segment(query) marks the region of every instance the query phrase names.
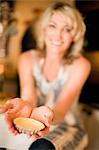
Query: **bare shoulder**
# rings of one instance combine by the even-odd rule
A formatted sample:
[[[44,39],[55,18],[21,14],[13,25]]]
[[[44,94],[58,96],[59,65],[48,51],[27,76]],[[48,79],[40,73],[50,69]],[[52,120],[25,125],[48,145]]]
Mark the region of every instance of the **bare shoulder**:
[[[30,50],[25,52],[24,52],[20,54],[19,59],[24,60],[22,59],[26,59],[29,58],[27,59],[31,58],[32,54],[32,51],[34,50]]]
[[[83,56],[80,56],[80,57],[76,59],[69,65],[68,66],[68,67],[72,68],[70,69],[74,71],[75,69],[75,71],[80,69],[81,70],[85,69],[90,71],[91,67],[91,64],[89,60]],[[65,69],[67,69],[67,64],[65,64]]]
[[[80,57],[74,60],[72,64],[68,65],[69,66],[64,69],[67,69],[68,68],[70,72],[69,75],[70,73],[70,78],[74,80],[76,79],[77,80],[83,80],[87,79],[88,75],[89,76],[91,69],[91,64],[88,59],[87,60],[84,56],[80,56]]]
[[[39,51],[35,50],[30,50],[25,52],[24,52],[20,54],[19,59],[19,63],[22,62],[27,63],[28,61],[28,63],[33,61],[33,53],[36,54],[34,55],[38,57],[39,53]]]
[[[74,63],[74,66],[78,66],[78,68],[83,68],[81,69],[89,70],[89,72],[91,68],[91,64],[88,59],[83,56],[79,57]]]
[[[71,68],[72,68],[71,71],[73,75],[75,71],[76,76],[78,73],[78,76],[86,76],[86,78],[89,74],[91,70],[91,64],[88,59],[87,60],[84,56],[80,56],[79,58],[75,60]]]
[[[69,69],[70,67],[69,74],[69,80],[68,85],[69,89],[73,90],[74,92],[74,89],[78,91],[80,91],[82,87],[87,79],[90,73],[91,69],[91,64],[90,63],[85,57],[81,56],[77,59],[76,58],[72,64],[70,64]],[[73,86],[74,85],[76,86]]]

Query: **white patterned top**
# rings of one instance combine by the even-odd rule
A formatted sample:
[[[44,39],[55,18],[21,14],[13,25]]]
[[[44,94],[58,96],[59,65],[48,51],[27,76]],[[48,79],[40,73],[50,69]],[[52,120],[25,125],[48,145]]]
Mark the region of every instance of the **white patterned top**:
[[[55,80],[51,81],[52,82],[47,81],[43,74],[42,70],[42,66],[44,63],[44,58],[41,59],[40,62],[37,62],[36,57],[34,51],[32,52],[33,56],[33,60],[34,64],[33,69],[33,75],[36,81],[37,90],[39,91],[38,94],[38,100],[40,100],[39,103],[41,104],[45,104],[51,107],[55,102],[63,87],[66,82],[68,81],[69,77],[69,70],[70,70],[69,68],[71,67],[68,67],[67,71],[64,71],[63,65],[62,67],[61,65],[58,75]]]

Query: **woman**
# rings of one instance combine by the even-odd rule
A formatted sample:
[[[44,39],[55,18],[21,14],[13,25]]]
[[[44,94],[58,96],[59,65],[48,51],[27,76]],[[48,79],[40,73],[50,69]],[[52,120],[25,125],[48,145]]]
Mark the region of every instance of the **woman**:
[[[82,18],[79,12],[73,7],[69,5],[64,2],[56,2],[48,8],[45,12],[40,21],[40,23],[37,29],[37,50],[31,50],[22,54],[19,59],[18,70],[20,80],[21,98],[16,98],[7,102],[4,108],[0,111],[5,112],[5,117],[6,123],[10,132],[15,135],[19,132],[14,128],[13,124],[13,120],[18,117],[28,117],[33,118],[42,122],[45,126],[44,130],[41,131],[36,134],[30,134],[29,137],[34,141],[30,148],[31,149],[40,149],[47,150],[52,145],[51,149],[56,149],[49,141],[49,146],[46,139],[42,139],[46,134],[48,139],[52,139],[52,141],[55,145],[57,149],[64,149],[66,145],[65,144],[68,140],[68,138],[65,138],[66,141],[63,140],[62,147],[58,146],[59,143],[56,144],[53,138],[50,134],[53,134],[53,131],[49,132],[49,130],[52,125],[56,125],[54,129],[62,125],[66,127],[66,115],[69,110],[79,95],[84,84],[90,72],[90,64],[88,60],[82,55],[82,49],[84,37],[85,30],[85,26]],[[67,129],[64,129],[62,133],[65,133]],[[76,124],[74,129],[79,128]],[[61,140],[60,132],[58,134]],[[40,143],[44,143],[40,146]]]

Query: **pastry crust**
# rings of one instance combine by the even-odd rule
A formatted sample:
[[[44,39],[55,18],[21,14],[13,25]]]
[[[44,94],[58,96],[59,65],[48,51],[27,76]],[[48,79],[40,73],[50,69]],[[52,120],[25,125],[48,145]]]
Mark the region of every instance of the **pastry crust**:
[[[39,121],[38,121],[34,119],[28,118],[21,117],[14,119],[14,124],[16,129],[20,132],[27,134],[35,134],[39,131],[45,128],[44,124]]]

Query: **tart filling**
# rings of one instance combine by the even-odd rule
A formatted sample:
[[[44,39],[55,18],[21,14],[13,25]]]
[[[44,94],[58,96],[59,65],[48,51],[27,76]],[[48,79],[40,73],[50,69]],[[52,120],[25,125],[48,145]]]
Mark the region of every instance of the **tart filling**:
[[[45,128],[44,124],[39,121],[38,121],[34,119],[28,118],[21,117],[14,119],[14,124],[16,128],[16,130],[17,128],[19,132],[31,134],[35,134],[39,131]]]

